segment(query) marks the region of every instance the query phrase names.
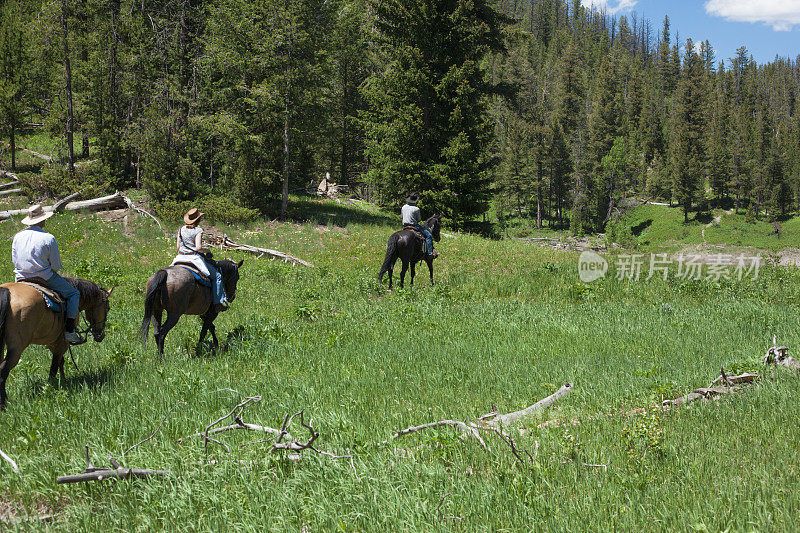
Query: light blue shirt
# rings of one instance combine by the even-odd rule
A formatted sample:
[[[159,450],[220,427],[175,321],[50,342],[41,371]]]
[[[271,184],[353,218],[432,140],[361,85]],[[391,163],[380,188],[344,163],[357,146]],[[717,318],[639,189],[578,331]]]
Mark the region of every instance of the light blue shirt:
[[[38,277],[48,280],[52,277],[53,273],[63,268],[57,243],[53,235],[36,226],[32,226],[19,232],[14,236],[12,246],[12,259],[16,281],[27,278]]]
[[[412,225],[417,224],[421,222],[421,210],[416,206],[407,204],[402,207],[401,211],[402,217],[402,223],[405,225]]]

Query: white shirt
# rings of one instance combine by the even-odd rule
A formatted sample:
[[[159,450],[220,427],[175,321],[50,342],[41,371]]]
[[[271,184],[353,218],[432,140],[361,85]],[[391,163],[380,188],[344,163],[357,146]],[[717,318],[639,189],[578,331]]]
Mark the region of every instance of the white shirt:
[[[63,268],[60,257],[58,246],[54,236],[37,226],[32,226],[19,232],[14,236],[12,246],[12,259],[16,281],[26,278],[35,277],[40,277],[46,280],[50,279],[54,272]]]
[[[407,204],[402,207],[401,211],[402,217],[402,223],[405,225],[412,225],[417,224],[421,222],[421,210],[416,206]]]

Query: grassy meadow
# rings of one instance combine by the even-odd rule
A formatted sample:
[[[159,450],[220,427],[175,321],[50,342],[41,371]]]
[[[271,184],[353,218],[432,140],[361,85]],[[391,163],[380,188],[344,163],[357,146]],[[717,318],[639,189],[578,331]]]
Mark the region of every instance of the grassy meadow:
[[[152,337],[145,350],[135,335],[141,321],[144,285],[149,276],[172,259],[174,242],[144,217],[107,221],[91,215],[60,214],[47,223],[59,242],[68,273],[116,287],[105,341],[75,348],[78,372],[67,362],[67,382],[48,383],[49,351],[31,346],[9,378],[9,406],[0,416],[0,447],[20,464],[20,477],[0,462],[0,510],[10,522],[0,528],[45,528],[71,531],[110,530],[394,531],[399,530],[788,530],[800,518],[800,449],[798,438],[800,379],[774,370],[748,392],[666,413],[652,406],[712,382],[722,365],[730,372],[755,370],[774,333],[782,345],[799,348],[800,271],[766,265],[754,281],[616,280],[613,274],[589,285],[578,281],[577,254],[463,234],[441,238],[433,288],[423,265],[414,287],[390,292],[375,279],[396,217],[354,205],[304,200],[293,209],[307,223],[256,223],[244,228],[217,228],[238,241],[285,251],[316,264],[309,270],[234,252],[227,256],[245,260],[235,304],[216,321],[221,351],[195,350],[200,320],[185,316],[167,339],[164,361],[158,361]],[[258,445],[258,434],[232,431],[220,437],[232,451],[210,445],[207,457],[200,439],[179,444],[178,438],[200,431],[238,403],[223,387],[264,398],[245,412],[245,421],[279,428],[284,416],[304,408],[319,432],[318,448],[337,454],[352,453],[353,461],[305,453],[297,463]],[[504,413],[520,409],[554,392],[568,380],[575,390],[527,426],[516,439],[535,459],[525,466],[494,438],[489,452],[450,429],[429,430],[380,445],[396,429],[446,418],[462,420],[489,412],[493,403]],[[96,465],[147,437],[177,403],[182,402],[154,437],[121,458],[126,466],[175,470],[177,477],[157,480],[56,485],[55,477],[84,470],[83,447],[88,443]],[[17,219],[0,223],[2,280],[11,280],[10,238],[21,227]],[[47,525],[19,521],[36,513],[56,515]]]

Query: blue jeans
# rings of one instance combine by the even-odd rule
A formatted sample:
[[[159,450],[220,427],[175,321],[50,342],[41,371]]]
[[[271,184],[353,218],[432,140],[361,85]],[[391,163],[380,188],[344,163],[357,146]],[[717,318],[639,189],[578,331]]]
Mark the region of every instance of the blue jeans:
[[[427,229],[421,224],[417,223],[416,226],[423,235],[425,236],[427,249],[427,253],[428,255],[432,254],[434,250],[433,243],[433,238],[431,232]]]
[[[210,275],[212,287],[212,298],[214,303],[217,304],[221,303],[227,305],[228,303],[226,296],[221,273],[210,264],[206,262]]]
[[[55,291],[63,297],[66,301],[66,316],[69,318],[77,319],[79,314],[79,303],[80,296],[79,291],[58,274],[54,272],[51,278],[46,282],[47,286]]]

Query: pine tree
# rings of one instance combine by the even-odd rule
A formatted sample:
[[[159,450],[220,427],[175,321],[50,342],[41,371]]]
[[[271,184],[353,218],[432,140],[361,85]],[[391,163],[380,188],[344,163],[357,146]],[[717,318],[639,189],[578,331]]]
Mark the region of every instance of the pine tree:
[[[29,60],[29,53],[26,45],[27,41],[26,30],[22,16],[21,4],[16,0],[8,0],[0,6],[0,125],[5,127],[9,137],[11,161],[11,169],[16,170],[16,134],[24,121],[27,109],[26,102],[29,93],[30,81],[28,76]]]
[[[370,80],[364,91],[371,110],[364,114],[367,150],[372,168],[367,176],[385,202],[397,205],[411,189],[423,193],[422,207],[461,221],[485,211],[490,193],[491,170],[497,163],[488,150],[493,140],[493,128],[487,113],[487,97],[492,89],[486,84],[480,62],[489,52],[504,52],[501,28],[504,19],[484,0],[463,3],[446,0],[379,0],[372,4],[387,66],[384,71]]]

